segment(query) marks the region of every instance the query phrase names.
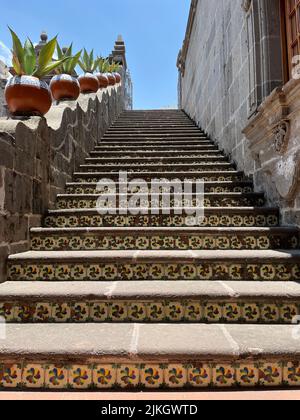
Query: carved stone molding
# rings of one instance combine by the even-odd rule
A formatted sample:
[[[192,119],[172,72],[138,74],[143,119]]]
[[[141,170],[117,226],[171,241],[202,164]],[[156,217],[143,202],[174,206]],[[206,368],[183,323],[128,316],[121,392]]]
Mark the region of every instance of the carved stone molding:
[[[282,120],[273,128],[274,140],[274,144],[275,150],[277,153],[284,154],[287,149],[290,135],[290,121],[288,120]]]

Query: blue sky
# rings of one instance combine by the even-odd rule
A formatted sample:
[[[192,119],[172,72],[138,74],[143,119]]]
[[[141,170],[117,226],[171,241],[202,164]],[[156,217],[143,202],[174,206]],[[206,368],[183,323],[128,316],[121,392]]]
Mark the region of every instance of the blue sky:
[[[39,0],[14,0],[10,2],[6,0],[1,3],[0,26],[0,58],[9,56],[5,47],[11,47],[11,40],[6,25],[12,26],[22,40],[28,35],[34,42],[38,41],[40,32],[45,29],[51,38],[58,33],[61,45],[68,45],[73,41],[76,48],[94,49],[98,54],[107,55],[111,52],[115,41],[119,33],[123,35],[126,44],[128,65],[131,71],[134,85],[134,105],[136,109],[145,109],[171,107],[177,105],[177,74],[176,61],[178,52],[182,45],[185,32],[190,4],[190,0],[86,0],[62,0],[56,4]]]

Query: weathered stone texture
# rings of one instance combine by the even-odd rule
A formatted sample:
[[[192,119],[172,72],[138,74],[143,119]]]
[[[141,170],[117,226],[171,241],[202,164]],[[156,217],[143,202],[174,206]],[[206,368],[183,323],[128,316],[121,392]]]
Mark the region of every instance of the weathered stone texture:
[[[123,109],[123,98],[119,87],[109,89],[96,95],[82,95],[76,103],[63,103],[52,108],[44,119],[36,117],[26,120],[14,120],[0,119],[0,281],[5,280],[5,263],[8,254],[25,251],[29,248],[29,228],[41,225],[41,219],[48,209],[54,206],[56,195],[64,192],[65,183],[72,180],[72,175],[84,161],[97,142]]]
[[[250,1],[232,0],[193,0],[192,5],[195,11],[192,28],[187,31],[189,35],[179,58],[180,74],[180,105],[220,146],[236,163],[238,168],[253,176],[259,189],[266,192],[269,203],[280,203],[280,195],[271,182],[258,182],[260,175],[257,161],[253,156],[243,130],[264,100],[277,86],[282,85],[282,77],[279,0],[254,0]]]

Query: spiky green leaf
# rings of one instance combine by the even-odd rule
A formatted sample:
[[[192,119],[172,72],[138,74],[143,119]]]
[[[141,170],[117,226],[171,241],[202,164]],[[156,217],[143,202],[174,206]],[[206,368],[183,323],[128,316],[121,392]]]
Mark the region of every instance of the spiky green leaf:
[[[13,60],[16,65],[16,66],[15,70],[17,74],[24,74],[24,50],[22,46],[21,42],[16,33],[9,27],[8,27],[12,37],[13,43],[13,56],[16,58]]]
[[[51,40],[41,49],[39,58],[38,67],[41,71],[49,65],[52,61],[53,56],[56,48],[57,42],[57,37],[56,37]]]
[[[28,38],[25,43],[24,48],[24,68],[25,74],[30,75],[34,73],[36,65],[36,56],[34,47],[32,41]]]
[[[33,75],[36,77],[41,78],[42,78],[50,74],[56,69],[62,66],[62,64],[66,61],[70,59],[70,57],[66,57],[61,60],[58,60],[49,64],[45,67],[42,68],[38,68]]]

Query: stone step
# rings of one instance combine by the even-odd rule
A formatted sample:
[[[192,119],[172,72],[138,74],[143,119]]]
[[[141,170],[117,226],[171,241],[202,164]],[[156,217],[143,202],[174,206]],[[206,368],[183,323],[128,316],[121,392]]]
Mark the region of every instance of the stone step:
[[[160,215],[148,214],[135,215],[130,213],[126,215],[101,215],[97,213],[96,209],[78,209],[56,210],[49,210],[48,215],[45,219],[45,226],[62,228],[67,227],[108,227],[112,228],[119,227],[191,227],[195,222],[190,216],[191,212],[184,208],[182,215],[175,215],[175,209],[171,209],[164,214],[160,208]],[[247,208],[205,208],[204,218],[194,224],[203,227],[274,227],[279,226],[279,210],[276,208]]]
[[[176,158],[180,159],[191,158],[203,158],[220,157],[218,156],[224,157],[221,151],[216,150],[210,147],[206,149],[188,150],[184,151],[176,150],[154,151],[141,150],[137,150],[132,147],[131,151],[127,148],[124,147],[119,150],[115,150],[110,148],[107,150],[103,149],[90,152],[90,155],[95,158],[110,159],[110,158],[117,159],[156,159],[167,158],[171,159]]]
[[[270,250],[238,250],[162,251],[133,251],[31,251],[9,256],[8,263],[8,280],[15,281],[86,281],[163,280],[206,280],[213,281],[217,280],[238,281],[300,281],[300,250],[286,250],[282,251]]]
[[[102,145],[99,143],[91,154],[96,153],[111,153],[111,152],[120,154],[129,153],[143,154],[144,153],[157,154],[155,153],[161,154],[163,153],[165,157],[173,153],[177,154],[184,153],[202,153],[206,154],[207,152],[214,153],[221,153],[214,144],[210,144],[200,145],[197,144],[193,145],[184,145],[180,146],[180,150],[176,145],[127,145],[117,145],[119,144],[111,145]]]
[[[225,323],[232,324],[236,323],[253,324],[292,324],[300,312],[300,283],[288,282],[271,283],[267,282],[197,282],[193,281],[163,282],[134,281],[113,283],[109,282],[98,283],[92,282],[57,282],[54,289],[52,283],[18,282],[9,282],[0,285],[0,315],[8,323],[139,323],[144,322],[157,324],[162,323]]]
[[[158,139],[145,138],[144,140],[134,138],[130,139],[116,139],[107,140],[109,139],[102,139],[100,145],[103,146],[108,146],[115,145],[119,147],[123,145],[128,146],[134,146],[139,148],[141,146],[152,146],[150,147],[159,146],[179,147],[184,146],[197,146],[198,148],[202,148],[202,146],[206,146],[211,145],[216,146],[209,140],[204,138],[202,139],[197,139],[193,138],[189,139],[185,138],[173,140],[164,138]]]
[[[160,198],[156,195],[152,197],[149,194],[141,193],[132,194],[120,194],[116,195],[107,193],[103,193],[102,205],[108,208],[114,203],[116,207],[124,203],[130,203],[130,200],[134,199],[138,208],[152,207],[155,208],[165,208],[185,206],[188,207],[243,207],[264,206],[265,202],[264,194],[258,193],[221,193],[217,194],[213,193],[201,194],[195,194],[190,198],[186,198],[181,194],[160,194]],[[101,193],[91,195],[61,194],[57,196],[56,208],[60,209],[83,208],[97,208],[98,199],[101,198]],[[135,196],[140,194],[140,200]]]
[[[187,136],[187,137],[191,136],[196,137],[206,138],[206,135],[197,128],[193,127],[190,128],[179,128],[175,129],[167,128],[156,128],[158,129],[152,128],[153,129],[139,128],[134,129],[126,128],[118,128],[108,129],[103,137],[113,137],[117,136],[124,137],[130,137],[134,136],[143,137],[153,136],[157,137],[163,137],[167,136],[176,138],[178,136],[183,137]]]
[[[161,129],[159,128],[166,129],[183,129],[196,128],[199,130],[197,126],[195,126],[195,124],[191,122],[179,122],[175,123],[163,122],[152,123],[137,122],[133,123],[123,122],[117,122],[111,126],[111,130],[116,129],[144,129],[148,130],[155,129]]]
[[[106,135],[101,138],[101,143],[109,142],[107,143],[115,142],[124,143],[126,144],[131,142],[138,143],[142,144],[147,142],[158,143],[169,143],[180,144],[181,141],[184,144],[196,142],[200,144],[204,142],[212,142],[206,136],[193,134],[189,135],[188,134],[176,135],[171,134],[169,135],[165,134],[165,135],[160,134],[156,135],[140,135],[136,134],[130,135],[126,135],[118,134],[114,135],[110,134],[111,135]]]
[[[204,191],[207,193],[229,193],[233,192],[238,193],[253,193],[253,181],[237,181],[235,182],[206,182],[204,185]],[[102,185],[95,183],[66,183],[66,194],[95,194],[106,190],[100,186]],[[163,188],[160,183],[154,182],[148,182],[148,188],[150,189],[153,184],[154,189],[158,187],[162,192]],[[128,192],[136,192],[140,191],[140,188],[128,184]],[[174,187],[177,185],[182,186],[181,182],[173,183],[170,191],[174,191]],[[196,185],[192,183],[193,187],[192,191],[195,192],[196,190]],[[120,184],[116,182],[116,187],[119,191],[120,187]]]
[[[299,229],[284,227],[276,228],[201,228],[197,227],[183,228],[142,227],[138,228],[99,228],[77,228],[31,228],[31,249],[36,251],[91,250],[170,250],[174,249],[183,250],[210,250],[247,249],[251,250],[256,249],[264,250],[273,249],[296,249],[300,247]]]
[[[174,389],[233,388],[299,386],[300,380],[299,364],[300,356],[299,343],[295,336],[295,326],[261,325],[186,325],[177,325],[127,324],[123,325],[110,324],[75,324],[71,325],[11,324],[6,325],[6,340],[0,343],[1,363],[1,387],[6,390],[81,390],[91,389],[100,390],[117,390]]]
[[[215,171],[217,172],[232,171],[235,169],[235,165],[231,163],[223,162],[218,162],[188,163],[179,163],[175,164],[163,163],[146,164],[142,165],[136,165],[132,163],[127,164],[125,163],[119,163],[115,162],[115,164],[87,164],[79,165],[80,171],[85,172],[109,172],[128,171],[128,173],[133,173],[138,174],[151,171],[180,173],[183,172],[198,172]]]
[[[221,171],[221,170],[190,172],[180,172],[178,171],[162,172],[157,171],[153,172],[143,172],[142,177],[144,181],[153,180],[161,180],[168,179],[170,180],[179,179],[187,182],[190,181],[194,182],[199,181],[242,181],[246,179],[243,172],[232,170]],[[110,179],[116,181],[120,180],[120,171],[114,172],[105,171],[101,172],[74,172],[74,182],[89,182],[96,183],[103,179]],[[127,174],[128,181],[140,179],[142,174],[135,171],[128,171]]]
[[[187,156],[172,157],[168,156],[154,157],[149,156],[149,157],[144,156],[134,157],[124,157],[122,156],[109,158],[107,157],[94,157],[86,158],[86,164],[110,165],[111,166],[123,164],[128,165],[134,164],[136,166],[142,166],[151,164],[153,166],[157,165],[174,164],[172,165],[181,164],[188,164],[192,165],[202,163],[228,162],[228,158],[224,156],[211,154],[210,156],[205,156],[201,155],[189,157]]]

